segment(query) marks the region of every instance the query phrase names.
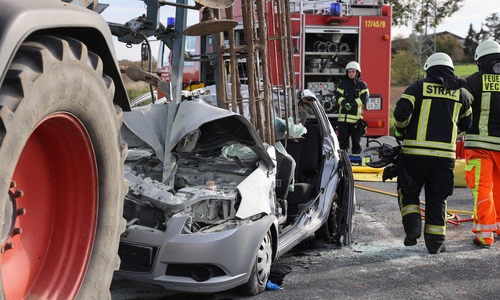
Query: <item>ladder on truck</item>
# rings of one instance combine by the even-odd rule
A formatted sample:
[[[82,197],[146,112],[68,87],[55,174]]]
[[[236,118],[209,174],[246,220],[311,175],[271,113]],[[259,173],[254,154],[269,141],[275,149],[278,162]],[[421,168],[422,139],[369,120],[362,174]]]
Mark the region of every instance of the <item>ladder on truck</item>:
[[[297,96],[292,55],[292,43],[290,25],[290,9],[288,0],[261,1],[251,0],[241,0],[244,40],[245,44],[236,45],[235,30],[231,29],[227,31],[228,44],[224,45],[224,33],[218,33],[214,44],[217,60],[217,97],[221,107],[243,115],[247,108],[243,105],[248,105],[249,118],[254,127],[259,131],[262,141],[271,145],[275,145],[276,138],[274,126],[274,117],[286,119],[291,115],[298,122]],[[246,96],[242,91],[242,87],[237,68],[237,62],[246,59],[248,86],[248,92]],[[234,19],[234,12],[232,6],[225,9],[225,15],[227,19]],[[268,53],[276,54],[279,58],[270,61]],[[230,75],[231,86],[228,83],[228,63],[231,70]],[[221,18],[220,11],[214,11],[215,18]],[[266,26],[259,26],[259,24],[266,24]]]
[[[295,32],[292,32],[292,39],[294,47],[293,52],[293,57],[295,66],[294,75],[298,87],[303,87],[303,78],[302,74],[306,71],[304,70],[305,62],[305,58],[303,54],[305,50],[305,17],[303,8],[304,8],[302,0],[290,0],[290,10],[294,15],[298,15],[298,17],[290,17],[291,23],[291,29]]]
[[[278,117],[287,120],[290,116],[294,116],[294,120],[298,120],[298,110],[294,109],[293,105],[297,104],[297,90],[295,70],[294,45],[291,14],[289,1],[285,0],[280,0],[276,1],[268,1],[266,16],[267,16],[267,25],[269,33],[268,38],[268,50],[271,57],[276,59],[270,59],[269,71],[273,85],[272,88],[277,106],[276,113]]]
[[[264,23],[265,18],[262,1],[246,0],[241,0],[243,23],[243,30],[245,38],[245,44],[237,45],[234,28],[227,31],[228,44],[224,46],[224,33],[217,33],[214,48],[217,59],[216,63],[217,81],[216,87],[217,97],[221,107],[243,115],[248,111],[248,117],[253,126],[258,130],[262,141],[271,145],[275,144],[274,122],[272,104],[272,96],[267,67],[266,54],[266,36],[265,27],[259,27],[258,23]],[[243,93],[237,65],[242,59],[246,60],[248,89],[247,94]],[[234,19],[234,11],[232,6],[225,9],[226,18],[230,20]],[[230,75],[231,80],[230,91],[227,77],[228,68],[232,69]],[[219,11],[214,11],[215,17],[220,19],[221,15]]]

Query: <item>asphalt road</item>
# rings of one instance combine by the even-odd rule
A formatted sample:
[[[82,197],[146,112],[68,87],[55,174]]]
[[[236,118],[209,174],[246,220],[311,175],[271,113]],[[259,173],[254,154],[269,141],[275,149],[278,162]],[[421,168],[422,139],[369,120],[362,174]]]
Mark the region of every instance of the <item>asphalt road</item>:
[[[339,247],[329,244],[313,249],[309,248],[297,249],[277,260],[275,264],[288,264],[293,270],[286,277],[280,291],[266,291],[254,297],[241,297],[234,290],[213,294],[172,293],[158,286],[122,280],[113,281],[111,289],[113,300],[137,299],[168,299],[177,300],[184,299],[217,300],[248,299],[258,300],[281,299],[285,300],[301,299],[483,299],[498,299],[500,294],[499,265],[500,242],[496,242],[491,249],[480,249],[472,244],[471,222],[462,222],[457,225],[447,224],[446,241],[447,252],[435,255],[428,254],[422,237],[416,246],[408,247],[403,246],[404,233],[402,226],[396,198],[393,194],[396,189],[396,183],[368,182],[356,181],[357,206],[354,221],[353,243],[349,246]],[[470,218],[473,200],[468,188],[455,188],[453,196],[448,200],[448,210],[461,212],[457,215],[462,220]]]

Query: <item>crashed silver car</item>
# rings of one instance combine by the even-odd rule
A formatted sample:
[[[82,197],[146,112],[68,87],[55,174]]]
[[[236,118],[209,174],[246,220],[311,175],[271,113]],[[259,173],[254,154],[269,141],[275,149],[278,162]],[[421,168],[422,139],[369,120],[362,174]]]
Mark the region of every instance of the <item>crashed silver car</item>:
[[[308,91],[304,91],[300,101],[301,108],[305,112],[302,124],[304,133],[300,138],[280,141],[275,147],[263,144],[256,130],[244,116],[196,101],[185,101],[175,106],[168,104],[141,106],[124,115],[123,136],[130,148],[125,164],[126,177],[130,185],[125,201],[124,216],[127,221],[127,228],[121,239],[119,252],[121,263],[117,276],[164,286],[167,290],[203,293],[218,292],[234,288],[246,295],[256,295],[264,290],[273,264],[278,258],[306,239],[314,235],[327,241],[345,245],[351,243],[352,219],[355,204],[353,176],[350,161],[345,151],[339,149],[337,138],[319,101]],[[168,186],[161,182],[172,182]],[[163,132],[169,127],[170,133]]]

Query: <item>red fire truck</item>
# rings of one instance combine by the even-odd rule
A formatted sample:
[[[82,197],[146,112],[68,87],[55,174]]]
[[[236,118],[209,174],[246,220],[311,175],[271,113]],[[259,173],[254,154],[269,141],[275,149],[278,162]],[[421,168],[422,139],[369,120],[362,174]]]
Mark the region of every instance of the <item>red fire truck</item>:
[[[346,64],[351,61],[360,62],[362,78],[369,86],[370,98],[364,109],[364,117],[368,124],[367,137],[389,135],[390,88],[391,31],[392,19],[392,7],[385,5],[380,0],[364,1],[356,1],[352,0],[347,3],[316,1],[304,1],[292,2],[291,12],[292,32],[296,49],[294,57],[296,80],[299,89],[308,89],[314,92],[323,103],[332,123],[337,119],[337,106],[333,93],[337,85],[344,77]]]
[[[299,90],[308,89],[314,92],[323,104],[332,124],[335,125],[337,117],[337,105],[333,92],[345,75],[345,67],[348,62],[355,61],[360,62],[362,78],[369,86],[370,98],[364,109],[364,118],[368,124],[367,136],[374,137],[389,135],[391,34],[392,16],[392,7],[384,4],[382,0],[316,1],[290,0],[290,13],[291,32],[294,51],[293,56],[296,86]],[[192,90],[205,84],[210,85],[215,83],[213,64],[208,59],[198,62],[185,64],[184,89]],[[186,42],[186,50],[192,53],[211,53],[211,36],[191,37]],[[274,67],[273,61],[280,55],[279,51],[268,50],[271,79],[280,78],[281,66]],[[168,49],[163,45],[160,50],[159,60],[162,76],[168,78]],[[236,0],[233,6],[235,21],[241,20],[241,0]],[[236,26],[236,43],[244,43],[243,31]],[[245,65],[243,61],[239,66],[240,77],[245,84]],[[273,20],[271,11],[268,20],[268,28],[274,26],[283,20]]]

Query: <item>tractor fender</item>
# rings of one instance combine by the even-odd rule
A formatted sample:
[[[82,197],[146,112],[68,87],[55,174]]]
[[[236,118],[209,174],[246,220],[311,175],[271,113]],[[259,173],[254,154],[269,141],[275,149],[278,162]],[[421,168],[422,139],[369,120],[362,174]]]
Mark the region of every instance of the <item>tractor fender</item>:
[[[0,85],[2,84],[9,66],[22,42],[28,37],[38,33],[64,35],[77,39],[86,45],[89,50],[100,57],[104,65],[104,72],[114,80],[115,88],[114,103],[126,111],[130,110],[128,96],[121,75],[114,48],[111,32],[107,23],[101,15],[93,11],[74,4],[51,0],[1,0],[0,5]]]

